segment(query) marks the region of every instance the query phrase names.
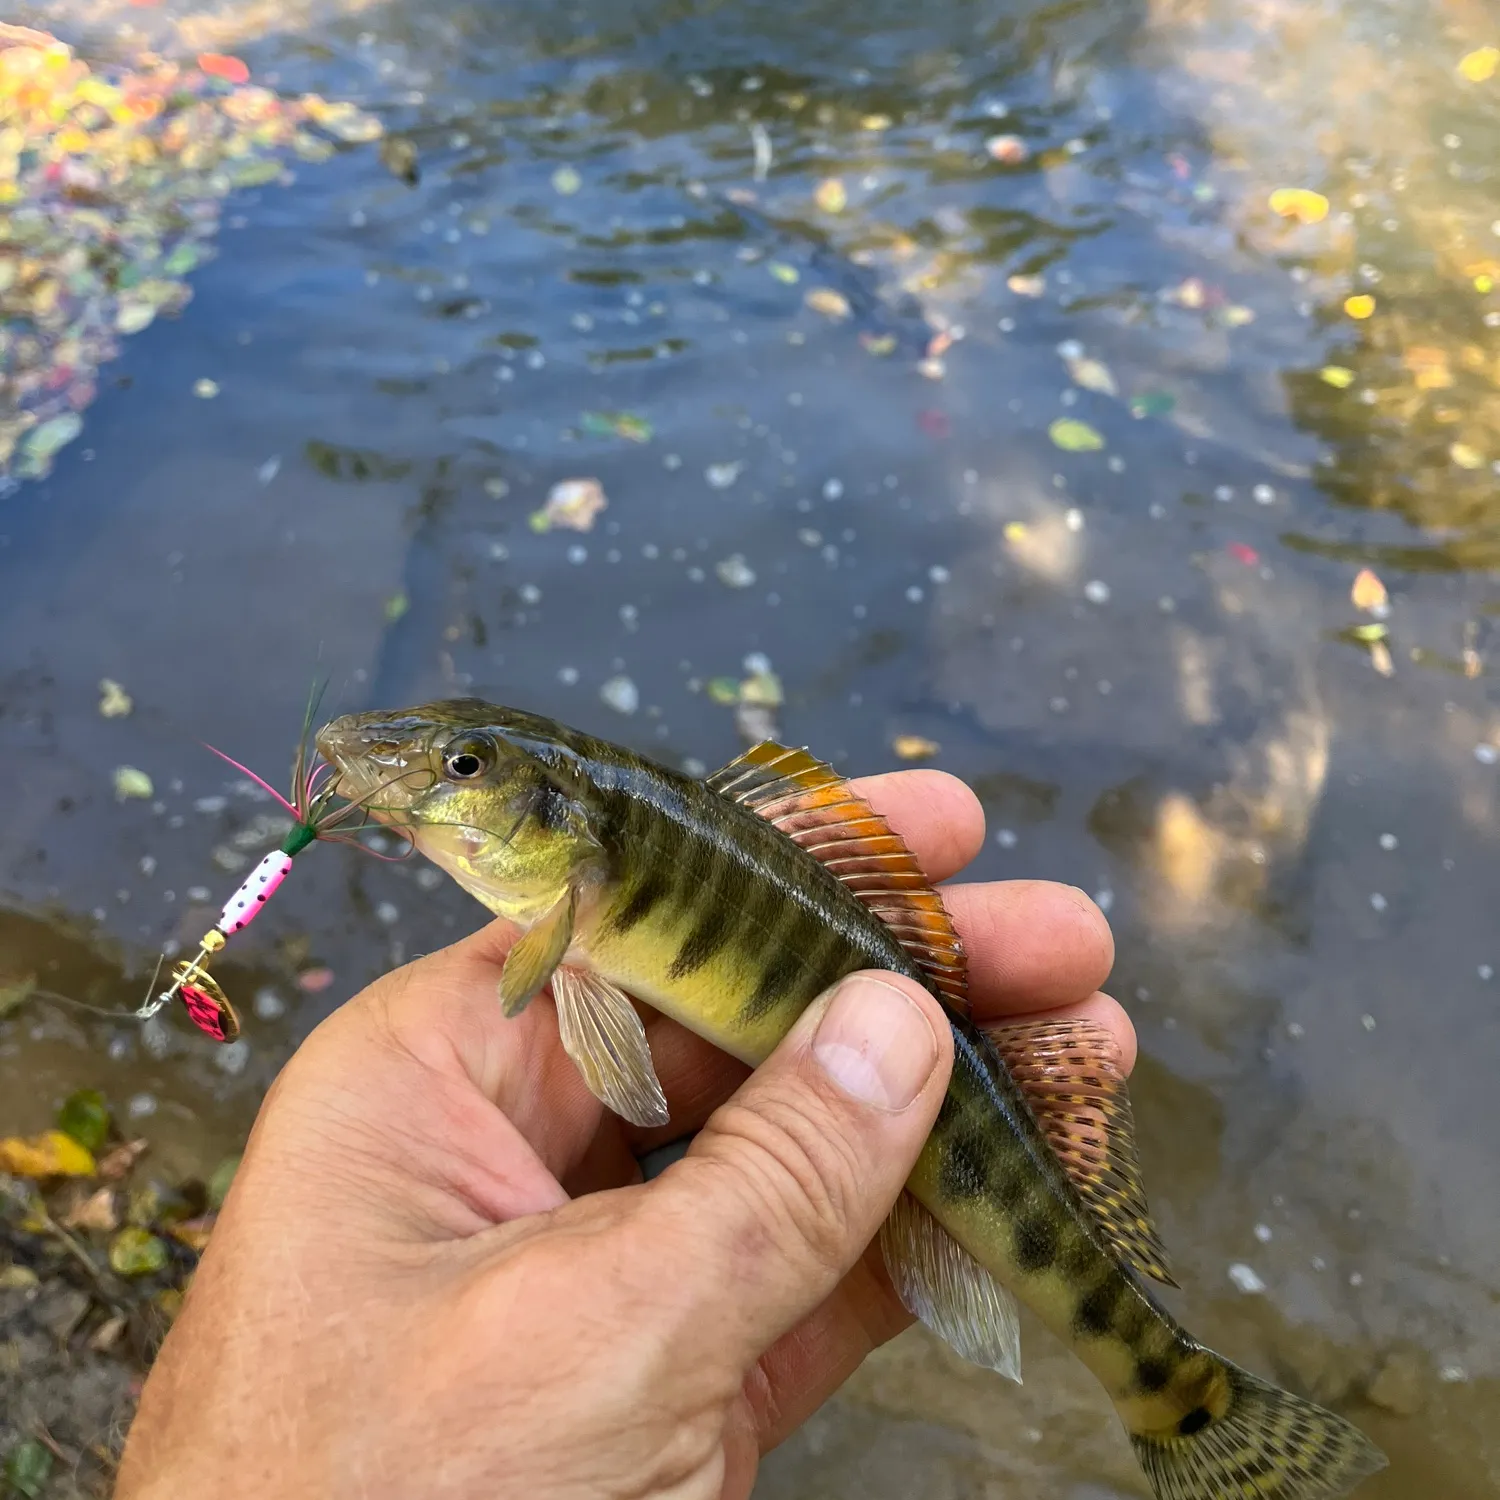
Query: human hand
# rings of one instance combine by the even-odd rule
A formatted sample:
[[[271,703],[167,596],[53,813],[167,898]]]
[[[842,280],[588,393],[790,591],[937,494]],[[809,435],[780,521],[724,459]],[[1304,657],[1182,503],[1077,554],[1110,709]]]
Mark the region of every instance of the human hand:
[[[266,1497],[582,1500],[743,1500],[762,1454],[791,1432],[879,1345],[909,1324],[871,1243],[931,1128],[951,1066],[951,1038],[939,1004],[917,984],[890,974],[851,977],[819,1000],[755,1074],[654,1012],[646,1024],[673,1123],[645,1132],[610,1115],[591,1097],[560,1044],[550,1000],[506,1021],[494,996],[511,931],[499,922],[379,980],[316,1028],[271,1088],[192,1288],[145,1387],[116,1488],[117,1500]],[[1096,990],[1113,962],[1105,919],[1081,891],[1037,881],[946,887],[943,894],[968,951],[974,1012],[980,1022],[1053,1011],[1103,1022],[1130,1066],[1135,1039],[1121,1008]],[[959,871],[982,845],[983,817],[974,795],[951,776],[919,770],[855,783],[905,838],[934,881]],[[696,1128],[689,1155],[643,1185],[639,1154]]]

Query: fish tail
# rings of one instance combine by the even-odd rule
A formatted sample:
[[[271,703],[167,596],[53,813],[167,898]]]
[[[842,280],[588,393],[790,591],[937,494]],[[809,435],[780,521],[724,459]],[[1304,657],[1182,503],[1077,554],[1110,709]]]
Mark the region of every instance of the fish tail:
[[[1330,1500],[1347,1494],[1363,1479],[1385,1467],[1388,1459],[1355,1426],[1329,1411],[1257,1377],[1217,1355],[1211,1354],[1213,1396],[1181,1418],[1174,1432],[1131,1432],[1133,1446],[1158,1500]]]

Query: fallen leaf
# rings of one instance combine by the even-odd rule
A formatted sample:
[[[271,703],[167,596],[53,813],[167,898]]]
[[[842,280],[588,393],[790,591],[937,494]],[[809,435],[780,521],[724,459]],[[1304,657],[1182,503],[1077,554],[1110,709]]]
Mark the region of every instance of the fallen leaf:
[[[1334,365],[1327,365],[1320,370],[1319,375],[1323,382],[1337,389],[1346,389],[1353,383],[1356,377],[1355,372],[1345,367]]]
[[[1458,70],[1465,79],[1472,82],[1484,82],[1494,77],[1500,66],[1500,48],[1493,46],[1484,46],[1468,53],[1458,62]]]
[[[867,352],[874,356],[881,357],[889,355],[895,350],[897,341],[893,335],[876,335],[865,332],[860,334],[860,343]]]
[[[818,186],[815,192],[815,202],[822,211],[829,213],[841,213],[847,206],[847,193],[843,183],[838,177],[824,179]]]
[[[1064,357],[1070,375],[1074,382],[1083,388],[1113,397],[1118,395],[1118,388],[1110,370],[1103,362],[1086,356]]]
[[[53,1467],[53,1455],[42,1443],[28,1437],[16,1444],[7,1455],[3,1471],[7,1489],[29,1500],[37,1500],[43,1493]]]
[[[154,785],[150,777],[144,772],[129,766],[120,766],[113,772],[113,781],[115,793],[118,800],[135,799],[150,799],[154,793]]]
[[[133,701],[120,683],[107,678],[100,681],[99,688],[101,696],[98,711],[102,717],[111,718],[128,716],[133,710]]]
[[[1007,279],[1008,289],[1017,295],[1032,298],[1039,298],[1044,295],[1046,288],[1045,278],[1040,275],[1016,274]]]
[[[107,1181],[117,1181],[129,1174],[136,1162],[148,1151],[148,1141],[142,1137],[116,1146],[99,1159],[96,1175]]]
[[[1367,644],[1385,640],[1389,633],[1388,627],[1382,623],[1370,623],[1353,626],[1349,633],[1353,639]]]
[[[250,79],[250,70],[247,64],[237,57],[222,54],[204,53],[197,58],[198,67],[205,73],[237,85],[245,84]]]
[[[167,1227],[167,1233],[175,1240],[194,1252],[201,1253],[206,1247],[217,1219],[217,1214],[213,1212],[172,1224]]]
[[[1052,423],[1048,430],[1051,441],[1060,449],[1071,452],[1099,451],[1105,447],[1105,441],[1101,434],[1086,423],[1076,419],[1058,419]]]
[[[1388,594],[1385,586],[1379,577],[1371,569],[1361,569],[1355,578],[1351,590],[1351,600],[1356,607],[1367,612],[1385,608],[1388,604]]]
[[[836,290],[825,288],[817,288],[807,292],[804,299],[807,306],[814,311],[833,319],[842,319],[850,316],[852,310],[847,298]]]
[[[778,281],[788,285],[797,283],[800,278],[800,274],[795,267],[779,262],[768,262],[767,271]]]
[[[937,755],[941,748],[939,742],[917,735],[897,735],[892,742],[892,748],[897,757],[905,761],[912,761],[929,759]]]
[[[1231,542],[1227,548],[1229,555],[1242,564],[1248,566],[1255,566],[1260,560],[1260,556],[1254,548],[1242,542]]]
[[[1283,188],[1272,192],[1269,199],[1270,209],[1282,217],[1294,219],[1303,224],[1315,224],[1327,217],[1330,207],[1329,200],[1322,194],[1309,189]]]
[[[1376,301],[1374,297],[1368,294],[1355,294],[1347,298],[1343,304],[1344,310],[1349,317],[1356,320],[1366,320],[1372,316],[1376,308]]]
[[[30,1138],[7,1137],[0,1140],[0,1170],[21,1177],[37,1179],[58,1176],[93,1176],[97,1167],[92,1153],[60,1130],[51,1130]]]
[[[126,1315],[117,1313],[106,1319],[89,1338],[88,1347],[95,1352],[107,1353],[115,1347],[127,1326]]]
[[[109,1264],[117,1274],[128,1277],[146,1276],[160,1271],[168,1264],[170,1253],[167,1246],[160,1238],[141,1227],[130,1225],[120,1230],[111,1241],[108,1254]]]
[[[1452,461],[1461,468],[1468,470],[1477,470],[1483,468],[1485,463],[1484,455],[1480,451],[1469,445],[1461,442],[1455,442],[1450,447],[1449,451]]]
[[[58,1113],[56,1121],[57,1128],[90,1152],[97,1152],[108,1136],[110,1125],[110,1112],[102,1094],[96,1089],[77,1090],[65,1100]]]
[[[111,1234],[119,1227],[119,1217],[115,1201],[114,1189],[103,1186],[87,1197],[63,1218],[64,1227]]]
[[[608,507],[607,497],[598,479],[580,478],[562,481],[552,487],[545,506],[531,517],[533,529],[544,532],[556,526],[581,532],[591,531],[598,514]]]
[[[1175,407],[1176,398],[1167,392],[1146,392],[1131,399],[1130,406],[1132,414],[1136,419],[1169,414]]]

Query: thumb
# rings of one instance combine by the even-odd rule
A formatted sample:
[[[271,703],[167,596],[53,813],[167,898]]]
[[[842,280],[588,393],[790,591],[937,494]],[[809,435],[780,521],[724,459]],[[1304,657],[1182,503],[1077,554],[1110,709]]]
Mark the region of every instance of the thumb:
[[[812,1005],[773,1054],[705,1125],[687,1155],[647,1189],[646,1218],[653,1221],[664,1284],[673,1286],[705,1348],[746,1368],[829,1295],[871,1242],[913,1167],[935,1120],[952,1064],[951,1031],[939,1002],[915,981],[884,972],[852,974]]]

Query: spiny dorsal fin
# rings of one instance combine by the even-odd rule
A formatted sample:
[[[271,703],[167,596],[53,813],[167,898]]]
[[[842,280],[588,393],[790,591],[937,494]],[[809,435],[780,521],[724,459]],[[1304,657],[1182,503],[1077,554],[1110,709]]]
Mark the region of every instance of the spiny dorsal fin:
[[[1147,1207],[1136,1148],[1132,1110],[1115,1043],[1107,1030],[1089,1022],[1050,1021],[984,1028],[1028,1102],[1055,1154],[1110,1242],[1136,1270],[1168,1285],[1177,1286],[1168,1269],[1167,1257]]]
[[[766,740],[706,778],[709,788],[759,814],[820,861],[882,920],[940,995],[959,1012],[968,1015],[966,960],[963,947],[943,904],[904,842],[832,768],[803,751]]]

